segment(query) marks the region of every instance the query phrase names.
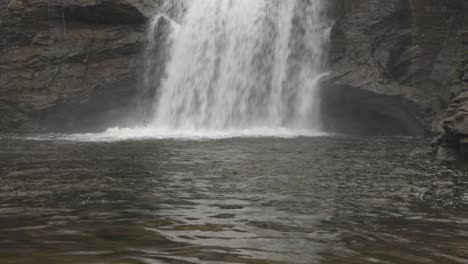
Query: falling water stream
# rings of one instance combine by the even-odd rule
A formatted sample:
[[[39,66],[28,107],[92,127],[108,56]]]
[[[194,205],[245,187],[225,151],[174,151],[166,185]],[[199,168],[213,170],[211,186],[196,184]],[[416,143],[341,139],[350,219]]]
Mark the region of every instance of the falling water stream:
[[[321,127],[318,94],[319,80],[325,75],[324,56],[329,37],[330,23],[326,16],[326,1],[216,0],[193,0],[189,1],[166,1],[162,8],[162,12],[157,14],[149,25],[145,58],[144,87],[145,101],[150,94],[150,110],[146,112],[145,124],[136,128],[126,129],[115,128],[107,130],[104,136],[117,137],[212,137],[251,136],[318,135]]]
[[[316,105],[317,80],[323,75],[323,50],[328,39],[326,26],[324,22],[325,5],[323,1],[293,1],[245,0],[232,1],[228,0],[194,0],[189,3],[188,10],[178,30],[174,30],[173,41],[167,66],[167,75],[162,82],[155,104],[155,114],[151,126],[177,130],[219,130],[263,128],[319,129],[320,125]],[[154,34],[158,30],[149,30]]]

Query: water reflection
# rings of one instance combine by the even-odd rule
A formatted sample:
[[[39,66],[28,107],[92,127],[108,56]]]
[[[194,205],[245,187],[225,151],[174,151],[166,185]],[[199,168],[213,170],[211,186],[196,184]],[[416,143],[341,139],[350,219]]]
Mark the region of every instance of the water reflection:
[[[80,143],[53,141],[31,141],[7,138],[0,139],[0,162],[0,263],[324,263],[328,264],[359,263],[468,263],[468,202],[467,178],[463,174],[433,163],[429,158],[424,140],[397,138],[335,138],[260,139],[235,139],[211,141],[181,141],[171,140],[106,143]]]

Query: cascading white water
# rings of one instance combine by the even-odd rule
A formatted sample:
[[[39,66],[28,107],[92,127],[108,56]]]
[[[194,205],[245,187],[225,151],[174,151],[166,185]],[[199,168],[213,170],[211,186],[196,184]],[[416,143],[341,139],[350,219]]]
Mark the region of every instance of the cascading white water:
[[[145,59],[144,85],[141,104],[145,108],[149,100],[153,109],[141,111],[145,124],[136,128],[112,128],[101,134],[80,136],[84,140],[108,140],[153,137],[157,138],[178,137],[191,138],[208,137],[212,138],[246,136],[279,136],[320,135],[320,129],[318,85],[320,78],[324,76],[324,56],[331,24],[326,17],[326,0],[166,0],[161,9],[161,13],[154,17],[148,31]]]
[[[184,9],[176,14],[184,13],[180,26],[175,27],[170,37],[171,41],[164,77],[160,82],[149,82],[159,84],[154,105],[154,115],[149,126],[167,131],[224,131],[262,128],[271,129],[320,129],[320,124],[318,112],[317,87],[318,81],[323,74],[323,59],[324,49],[328,40],[328,26],[325,14],[326,0],[234,0],[191,0],[183,3],[171,1],[165,8],[171,10]],[[158,30],[152,29],[148,31],[150,40],[155,39]],[[145,80],[151,80],[153,72],[147,70]],[[159,23],[152,23],[152,27],[157,27]],[[148,56],[147,60],[155,59]]]

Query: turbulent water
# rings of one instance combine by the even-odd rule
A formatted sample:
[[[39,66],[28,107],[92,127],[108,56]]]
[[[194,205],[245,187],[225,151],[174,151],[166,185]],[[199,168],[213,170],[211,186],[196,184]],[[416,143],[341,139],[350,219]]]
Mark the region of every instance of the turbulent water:
[[[162,8],[164,14],[158,14],[150,25],[146,55],[145,90],[156,91],[152,112],[146,126],[135,133],[152,131],[153,135],[180,133],[188,135],[233,134],[237,135],[248,134],[269,135],[286,131],[290,134],[310,134],[320,130],[318,91],[318,82],[323,75],[324,50],[328,40],[329,24],[326,18],[326,1],[309,1],[293,0],[289,1],[253,0],[193,0],[189,1],[168,1]]]
[[[434,163],[427,152],[427,141],[411,138],[370,138],[324,137],[285,139],[271,138],[208,140],[204,141],[158,140],[111,142],[36,141],[0,137],[0,264],[45,264],[56,263],[79,264],[208,264],[235,263],[258,264],[374,264],[464,264],[468,262],[468,179],[465,175]]]

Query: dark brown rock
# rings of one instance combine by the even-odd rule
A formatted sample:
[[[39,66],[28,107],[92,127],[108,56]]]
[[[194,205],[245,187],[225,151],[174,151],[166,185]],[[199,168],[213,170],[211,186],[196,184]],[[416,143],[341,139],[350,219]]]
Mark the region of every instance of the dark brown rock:
[[[5,40],[0,43],[0,112],[1,118],[0,127],[1,131],[43,131],[92,130],[101,129],[112,124],[116,116],[122,117],[131,111],[132,100],[138,92],[138,79],[143,66],[141,54],[144,44],[146,19],[152,14],[157,6],[157,1],[147,0],[125,0],[109,1],[103,0],[57,1],[35,0],[13,0],[8,3],[8,10],[3,2],[0,7],[0,36]]]
[[[370,0],[342,1],[335,0],[332,7],[340,12],[335,12],[337,19],[331,33],[330,75],[325,82],[322,102],[325,122],[331,130],[343,120],[354,120],[356,127],[373,126],[380,129],[372,132],[378,134],[385,133],[382,128],[392,134],[424,135],[430,133],[432,121],[437,119],[450,102],[452,94],[457,94],[464,89],[459,79],[451,76],[460,76],[459,65],[463,50],[459,44],[464,35],[459,33],[465,23],[464,19],[466,11],[463,0],[438,1],[440,0],[392,0],[388,1]],[[342,104],[333,105],[344,100],[338,100],[344,93],[348,94],[346,106]],[[359,112],[362,118],[356,117]],[[401,129],[390,129],[396,126]]]

